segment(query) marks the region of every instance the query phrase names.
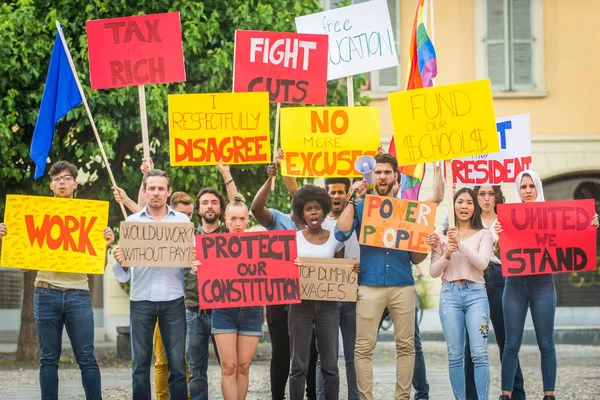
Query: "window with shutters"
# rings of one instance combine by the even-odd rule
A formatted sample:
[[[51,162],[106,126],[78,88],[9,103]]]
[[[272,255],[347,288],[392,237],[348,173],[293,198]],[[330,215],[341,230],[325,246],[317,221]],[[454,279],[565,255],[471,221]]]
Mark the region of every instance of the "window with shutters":
[[[401,90],[400,79],[400,66],[370,72],[367,77],[367,86],[365,89],[374,92],[386,93],[392,91],[397,91]],[[400,40],[400,0],[387,0],[395,42],[397,55],[400,54],[399,46]],[[321,0],[322,9],[329,10],[340,6],[343,0]],[[352,0],[352,4],[357,4],[366,2],[370,0]]]
[[[489,78],[494,92],[535,92],[542,95],[544,90],[543,55],[543,23],[542,0],[476,0],[476,25],[475,30],[476,38],[477,78]]]

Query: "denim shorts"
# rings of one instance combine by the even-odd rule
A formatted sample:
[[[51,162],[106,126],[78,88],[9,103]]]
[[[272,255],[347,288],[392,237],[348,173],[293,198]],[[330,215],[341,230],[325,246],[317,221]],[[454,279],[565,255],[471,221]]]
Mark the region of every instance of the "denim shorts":
[[[257,336],[262,338],[262,323],[263,319],[261,306],[253,306],[249,307],[241,307],[214,309],[212,313],[212,334],[221,334],[236,333],[241,336]]]

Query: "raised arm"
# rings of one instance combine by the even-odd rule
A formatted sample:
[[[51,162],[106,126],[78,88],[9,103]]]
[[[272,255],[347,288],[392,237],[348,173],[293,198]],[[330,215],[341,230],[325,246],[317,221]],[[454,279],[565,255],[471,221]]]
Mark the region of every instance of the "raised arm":
[[[142,160],[142,165],[139,167],[142,172],[143,176],[139,191],[138,192],[137,204],[138,204],[140,210],[144,208],[147,204],[147,202],[143,192],[143,180],[146,176],[150,170],[154,169],[154,165],[151,158],[148,159],[144,158]]]
[[[434,166],[433,188],[433,192],[432,196],[423,201],[436,203],[438,205],[443,201],[444,197],[445,186],[443,182],[442,177],[441,169],[437,162],[436,162]]]
[[[252,201],[251,208],[252,213],[261,226],[266,227],[270,226],[273,222],[273,215],[266,206],[271,187],[271,178],[277,175],[277,167],[276,163],[271,163],[267,168],[268,179],[259,190]]]
[[[117,202],[122,203],[133,213],[136,213],[142,210],[144,206],[141,206],[130,198],[128,196],[124,189],[117,186],[112,186],[113,192],[114,197]]]
[[[223,178],[225,183],[228,196],[229,202],[234,202],[234,196],[238,191],[234,180],[230,172],[230,166],[222,164],[222,158],[217,165],[217,169],[220,173]]]
[[[298,185],[295,177],[283,176],[283,180],[289,194],[293,197],[298,190]],[[278,165],[278,168],[285,156],[284,149],[279,148],[275,156],[274,161]]]

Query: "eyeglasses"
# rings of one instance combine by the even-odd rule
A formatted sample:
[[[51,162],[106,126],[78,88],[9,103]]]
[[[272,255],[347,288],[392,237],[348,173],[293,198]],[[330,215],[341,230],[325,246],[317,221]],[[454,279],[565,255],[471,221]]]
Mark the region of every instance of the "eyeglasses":
[[[60,175],[56,176],[53,176],[52,179],[53,182],[58,182],[62,179],[64,179],[65,182],[70,182],[74,180],[74,178],[70,175],[65,175],[61,176]]]

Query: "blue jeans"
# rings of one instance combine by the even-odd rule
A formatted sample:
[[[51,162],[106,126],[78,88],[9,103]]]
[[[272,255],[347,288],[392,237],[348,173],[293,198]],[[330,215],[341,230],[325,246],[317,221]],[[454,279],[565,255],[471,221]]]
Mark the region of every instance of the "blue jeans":
[[[487,351],[487,340],[489,324],[489,307],[485,285],[478,283],[460,283],[443,282],[440,295],[439,315],[447,345],[450,378],[455,400],[466,400],[465,377],[463,364],[464,358],[464,333],[466,327],[470,340],[470,348],[474,366],[475,382],[479,399],[488,399],[490,380],[490,374]]]
[[[502,307],[502,298],[505,285],[505,279],[502,275],[501,264],[490,263],[488,268],[484,272],[487,294],[490,307],[490,317],[494,330],[497,346],[498,344],[500,355],[500,360],[502,360],[504,350],[505,336],[504,315]],[[465,364],[466,386],[466,396],[467,400],[476,400],[477,398],[474,375],[474,366],[471,356],[468,336],[467,334],[465,348]],[[526,400],[523,375],[518,363],[512,395],[512,400]]]
[[[209,340],[211,336],[211,317],[200,311],[188,308],[186,311],[186,354],[190,373],[188,386],[191,400],[208,400],[208,384],[207,371],[209,359]]]
[[[94,353],[94,322],[90,295],[88,290],[71,290],[63,291],[36,287],[34,293],[34,314],[41,355],[39,376],[41,392],[41,398],[45,400],[58,399],[58,366],[62,349],[62,339],[63,325],[66,328],[76,360],[79,365],[86,399],[101,399],[101,374]]]
[[[354,348],[356,337],[356,302],[338,302],[339,318],[339,323],[342,335],[347,384],[348,388],[348,400],[358,400],[359,398],[354,361]],[[316,370],[317,400],[324,400],[325,398],[323,378],[321,372],[320,358],[317,361]]]
[[[132,384],[134,400],[151,400],[150,373],[154,327],[157,319],[165,350],[169,374],[168,380],[169,392],[172,399],[187,399],[186,369],[185,360],[185,348],[186,318],[183,297],[175,300],[154,302],[148,301],[130,301],[130,324],[132,355]]]
[[[554,325],[557,297],[554,282],[552,275],[531,275],[529,276],[521,276],[507,277],[504,290],[503,301],[505,332],[506,337],[502,361],[501,382],[501,387],[503,391],[513,390],[515,383],[515,376],[518,366],[518,355],[522,341],[525,321],[528,307],[530,308],[538,345],[541,355],[541,364],[543,387],[543,391],[554,391],[557,371],[557,363],[554,339]]]

